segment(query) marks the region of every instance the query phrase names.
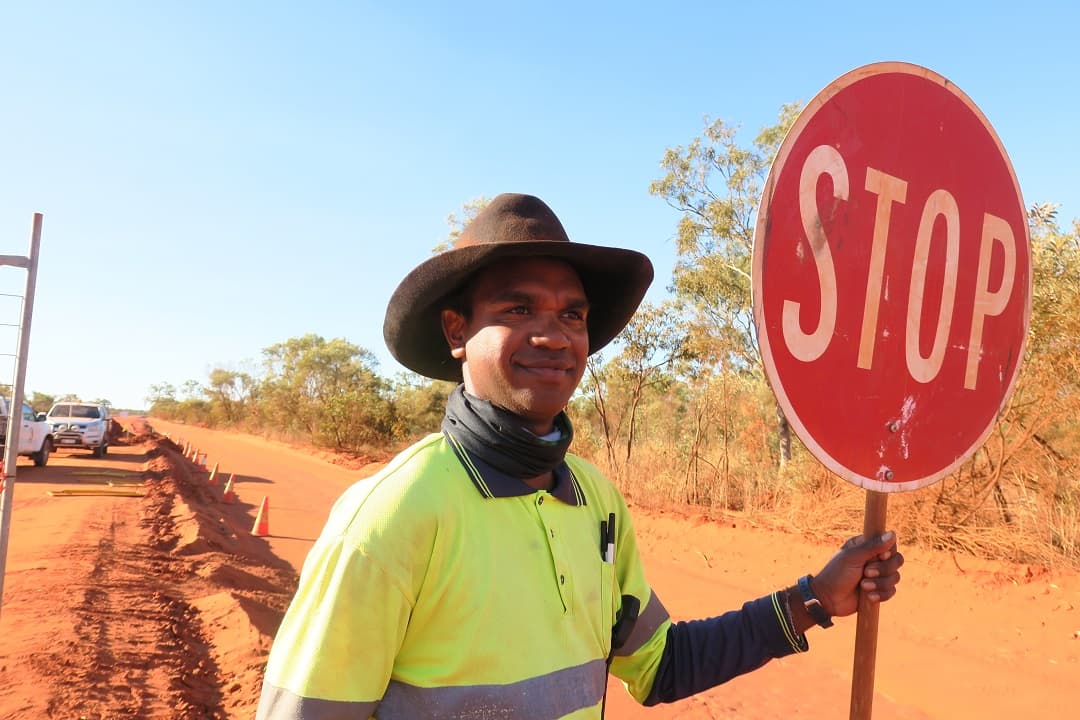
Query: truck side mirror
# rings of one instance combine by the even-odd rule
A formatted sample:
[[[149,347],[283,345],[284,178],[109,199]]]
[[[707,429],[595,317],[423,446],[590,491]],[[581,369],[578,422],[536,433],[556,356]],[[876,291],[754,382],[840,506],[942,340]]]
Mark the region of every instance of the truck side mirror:
[[[36,416],[36,421],[41,422],[47,421],[46,420],[46,413],[38,413]]]

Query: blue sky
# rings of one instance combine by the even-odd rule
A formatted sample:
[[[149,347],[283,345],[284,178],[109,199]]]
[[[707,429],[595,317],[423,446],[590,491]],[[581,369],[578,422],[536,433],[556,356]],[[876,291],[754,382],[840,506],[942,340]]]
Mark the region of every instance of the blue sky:
[[[475,197],[509,191],[537,194],[555,208],[574,240],[631,247],[650,254],[658,271],[649,299],[663,299],[674,259],[675,212],[647,192],[666,147],[684,145],[702,132],[705,115],[739,124],[747,140],[774,120],[782,103],[808,100],[838,75],[872,61],[901,60],[929,67],[957,84],[990,119],[1012,160],[1026,202],[1058,201],[1064,222],[1080,215],[1080,54],[1074,46],[1078,12],[1068,2],[904,4],[826,3],[547,3],[517,10],[512,3],[223,2],[0,2],[0,254],[25,254],[32,212],[45,213],[26,390],[108,399],[117,407],[142,407],[150,384],[205,381],[211,368],[253,369],[266,346],[307,333],[342,337],[375,353],[385,376],[401,371],[384,348],[380,330],[386,302],[397,282],[448,234],[447,216]],[[21,292],[25,271],[0,268],[0,292]],[[0,296],[0,324],[18,321],[18,301]],[[0,326],[0,354],[15,350],[14,330]],[[10,377],[12,364],[0,355],[0,381]]]

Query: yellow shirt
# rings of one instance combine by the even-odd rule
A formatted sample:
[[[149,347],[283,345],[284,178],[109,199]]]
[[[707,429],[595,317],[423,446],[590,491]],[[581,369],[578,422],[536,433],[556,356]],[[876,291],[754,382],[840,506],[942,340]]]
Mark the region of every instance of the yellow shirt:
[[[669,617],[645,581],[629,513],[618,491],[595,467],[570,454],[554,491],[536,491],[491,469],[438,433],[405,450],[379,474],[354,485],[339,498],[321,535],[306,559],[296,594],[280,626],[266,669],[258,720],[374,717],[383,720],[472,718],[599,719],[612,633],[624,594],[637,597],[642,611],[632,633],[610,665],[639,702],[648,695],[664,646]],[[600,522],[615,513],[614,562],[607,563],[601,555]]]

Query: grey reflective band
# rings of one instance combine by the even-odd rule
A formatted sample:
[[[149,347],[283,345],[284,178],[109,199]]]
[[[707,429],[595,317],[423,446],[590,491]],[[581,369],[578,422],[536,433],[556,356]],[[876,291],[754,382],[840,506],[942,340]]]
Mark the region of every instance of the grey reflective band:
[[[256,715],[256,720],[295,720],[299,718],[306,720],[353,720],[370,718],[375,713],[378,702],[354,702],[329,700],[299,696],[287,690],[264,683]]]
[[[631,655],[641,648],[653,635],[663,622],[669,619],[668,613],[655,593],[651,593],[644,611],[640,613],[629,636],[623,646],[616,650],[614,654],[617,658]]]
[[[478,718],[529,718],[533,720],[557,720],[578,710],[599,705],[608,678],[605,660],[595,660],[577,667],[560,670],[542,676],[503,685],[482,685],[448,686],[426,688],[391,680],[381,702],[346,702],[303,697],[265,683],[256,716],[257,720],[354,720],[374,717],[380,720],[474,720]]]
[[[541,676],[507,684],[468,685],[464,686],[420,687],[391,680],[374,716],[380,720],[474,720],[478,718],[528,718],[532,720],[557,720],[578,710],[599,705],[608,678],[605,660],[599,659],[579,666],[560,670]]]
[[[820,626],[824,628],[832,627],[833,623],[831,618],[822,607],[819,600],[814,593],[810,585],[811,575],[804,575],[798,579],[798,586],[803,602],[804,606],[815,622]]]

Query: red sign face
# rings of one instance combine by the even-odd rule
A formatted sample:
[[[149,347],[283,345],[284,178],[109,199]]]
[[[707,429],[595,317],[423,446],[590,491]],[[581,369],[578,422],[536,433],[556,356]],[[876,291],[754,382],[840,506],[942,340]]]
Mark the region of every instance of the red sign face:
[[[1015,383],[1024,351],[1031,302],[1031,259],[1025,208],[1012,166],[996,134],[976,106],[950,82],[926,68],[900,63],[879,63],[848,72],[818,94],[795,122],[774,161],[760,204],[753,254],[754,311],[763,363],[776,396],[800,439],[822,463],[845,479],[867,489],[885,492],[916,489],[944,477],[972,455],[988,436]]]

